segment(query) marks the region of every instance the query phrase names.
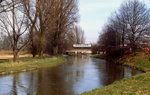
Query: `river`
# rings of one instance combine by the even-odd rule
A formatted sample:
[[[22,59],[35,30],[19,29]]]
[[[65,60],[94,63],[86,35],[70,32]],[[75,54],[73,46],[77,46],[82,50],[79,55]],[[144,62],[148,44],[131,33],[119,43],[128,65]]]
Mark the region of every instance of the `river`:
[[[92,89],[99,88],[103,87],[112,83],[115,81],[138,74],[143,73],[140,71],[136,70],[120,65],[114,63],[110,63],[104,60],[93,58],[91,58],[87,56],[69,56],[71,57],[67,57],[67,61],[65,63],[60,65],[56,67],[38,70],[28,72],[24,72],[10,75],[0,76],[0,95],[74,95],[82,93],[86,91],[91,91]]]

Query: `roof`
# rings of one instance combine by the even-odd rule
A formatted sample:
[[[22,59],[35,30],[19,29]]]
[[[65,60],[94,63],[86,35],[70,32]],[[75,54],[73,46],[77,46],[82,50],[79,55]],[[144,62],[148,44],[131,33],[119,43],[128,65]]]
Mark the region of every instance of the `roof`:
[[[76,48],[91,48],[93,46],[90,44],[73,44],[73,47]]]

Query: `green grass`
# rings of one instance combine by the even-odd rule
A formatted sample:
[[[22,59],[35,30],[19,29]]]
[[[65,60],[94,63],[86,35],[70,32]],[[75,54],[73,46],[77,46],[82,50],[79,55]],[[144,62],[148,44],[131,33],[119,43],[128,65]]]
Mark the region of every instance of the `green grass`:
[[[137,59],[134,63],[133,65],[137,67],[138,68],[140,68],[144,70],[145,71],[150,71],[150,63],[148,59],[140,58],[141,59]]]
[[[104,59],[105,57],[105,55],[101,54],[93,54],[89,56],[95,58],[100,58]]]
[[[109,86],[107,86],[103,88],[99,89],[95,89],[89,92],[86,92],[80,95],[150,95],[150,72],[149,72],[147,73],[146,73],[132,77],[124,79],[120,81],[118,81]]]
[[[0,63],[0,75],[13,73],[16,72],[29,71],[31,70],[43,68],[56,66],[59,65],[59,64],[64,62],[66,60],[62,57],[48,57],[48,56],[41,59],[37,58],[21,58],[20,61],[15,63],[11,62],[6,62]]]
[[[123,56],[123,57],[118,60],[118,62],[124,64],[138,68],[146,72],[150,71],[150,55],[146,55],[143,53],[139,53],[141,52],[137,53],[137,55],[135,56],[131,55],[133,54]]]

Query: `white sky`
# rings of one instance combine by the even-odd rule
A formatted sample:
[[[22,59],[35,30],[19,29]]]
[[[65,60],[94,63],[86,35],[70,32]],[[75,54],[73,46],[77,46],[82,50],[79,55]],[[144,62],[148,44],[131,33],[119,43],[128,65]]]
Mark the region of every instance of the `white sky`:
[[[111,16],[112,13],[120,7],[120,4],[125,0],[79,0],[79,8],[80,20],[79,24],[85,32],[86,42],[87,43],[96,43],[100,32],[110,16]],[[150,0],[140,0],[144,2],[148,5],[149,7],[150,5]]]

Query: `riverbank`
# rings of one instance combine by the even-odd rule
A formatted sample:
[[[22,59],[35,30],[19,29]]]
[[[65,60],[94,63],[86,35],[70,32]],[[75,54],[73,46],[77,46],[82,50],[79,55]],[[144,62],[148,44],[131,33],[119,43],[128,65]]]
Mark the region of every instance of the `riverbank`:
[[[141,70],[145,72],[148,72],[143,74],[142,74],[128,78],[122,79],[124,80],[117,81],[110,85],[103,88],[96,89],[89,92],[86,92],[80,95],[150,95],[150,87],[149,89],[150,81],[150,55],[146,55],[143,53],[139,52],[135,55],[137,56],[133,56],[133,54],[126,55],[121,58],[117,59],[114,60],[114,61],[123,65],[124,65],[137,69]],[[96,56],[91,56],[97,58],[101,58],[102,55],[98,55],[95,57]]]
[[[115,63],[119,63],[119,64],[123,65],[136,69],[140,70],[144,72],[149,72],[150,70],[150,55],[146,55],[146,54],[141,52],[137,52],[136,56],[133,56],[133,54],[124,55],[123,57],[114,59],[112,58],[108,58],[104,55],[100,54],[97,54],[91,55],[91,57],[103,59],[111,61]]]
[[[117,81],[110,85],[103,88],[95,89],[89,92],[86,92],[80,95],[150,95],[150,86],[149,88],[150,82],[149,83],[150,79],[150,72],[149,72],[147,73],[146,73],[135,76],[128,78],[118,81]]]
[[[117,60],[116,61],[116,62],[130,67],[138,69],[145,72],[149,72],[150,70],[150,55],[146,55],[145,53],[139,52],[135,55],[137,56],[133,56],[133,54],[126,55],[121,58]]]
[[[0,65],[0,75],[4,75],[9,74],[20,72],[24,72],[38,69],[43,68],[51,67],[56,66],[64,62],[66,60],[62,57],[52,57],[48,56],[41,59],[39,58],[26,57],[28,58],[20,58],[19,62],[14,63],[10,61],[6,62],[1,62]]]
[[[90,57],[103,59],[106,59],[106,56],[103,54],[93,54],[91,55],[90,56]]]

